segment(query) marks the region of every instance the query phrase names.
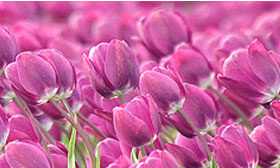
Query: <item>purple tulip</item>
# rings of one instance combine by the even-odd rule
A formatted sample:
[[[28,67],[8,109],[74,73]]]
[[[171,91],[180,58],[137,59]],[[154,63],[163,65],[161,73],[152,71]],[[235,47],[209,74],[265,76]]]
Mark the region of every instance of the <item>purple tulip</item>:
[[[38,136],[38,132],[35,129],[31,123],[27,118],[22,115],[13,115],[9,120],[10,133],[9,134],[7,141],[9,143],[13,141],[20,140],[29,140],[35,142],[39,142]]]
[[[9,64],[6,70],[6,75],[12,84],[13,89],[25,99],[29,102],[42,104],[45,103],[55,96],[68,98],[70,96],[75,86],[75,72],[73,67],[69,61],[60,54],[57,50],[46,49],[35,53],[29,52],[23,52],[17,56],[16,62]]]
[[[205,130],[209,129],[209,126],[211,128],[217,117],[217,108],[215,103],[213,99],[205,92],[196,86],[194,85],[189,84],[185,84],[186,95],[185,98],[186,99],[181,109],[182,109],[183,113],[190,119],[197,128],[201,130]],[[189,126],[178,112],[175,113],[164,117],[179,131],[179,132],[185,136],[189,137],[193,137],[195,135],[193,131],[190,126]]]
[[[125,93],[133,89],[138,85],[139,75],[139,67],[136,56],[134,55],[132,51],[124,41],[117,40],[113,40],[109,43],[101,43],[95,47],[91,49],[88,57],[84,57],[84,61],[87,68],[89,72],[90,77],[95,88],[101,95],[108,98],[114,96],[116,96],[117,92]]]
[[[140,36],[142,40],[153,55],[159,58],[167,55],[173,53],[175,45],[181,42],[191,42],[191,34],[189,29],[182,17],[178,14],[174,12],[170,12],[165,10],[159,10],[150,14],[149,16],[142,18],[138,24],[138,31]]]
[[[258,40],[254,40],[251,44],[248,49],[240,49],[232,53],[232,54],[225,62],[223,68],[223,76],[219,77],[220,82],[230,91],[250,101],[263,104],[271,101],[279,94],[280,86],[280,71],[279,67],[280,63],[280,58],[277,54],[272,51],[267,51],[263,45]]]
[[[47,156],[47,154],[42,147],[34,143],[27,141],[15,141],[8,144],[5,149],[5,154],[4,158],[2,157],[1,159],[5,159],[8,167],[6,168],[20,168],[18,167],[25,168],[40,168],[38,167],[45,168],[51,168],[50,160]],[[1,162],[5,162],[5,161],[1,161]]]
[[[5,29],[2,27],[0,27],[0,42],[1,40],[0,47],[0,70],[3,71],[6,65],[14,61],[16,54],[17,50],[16,49],[16,45],[14,40],[10,33]]]
[[[272,167],[276,162],[278,156],[280,152],[279,141],[280,143],[280,138],[279,134],[280,128],[280,123],[276,120],[268,116],[265,116],[262,120],[262,125],[257,126],[250,135],[251,138],[258,148],[260,160],[259,161],[259,165],[265,168]]]
[[[171,152],[181,165],[185,168],[202,167],[203,163],[209,160],[207,153],[203,145],[199,139],[197,138],[199,137],[191,138],[187,138],[180,134],[178,134],[173,145],[172,143],[166,145],[168,150]],[[208,143],[212,140],[210,136],[206,134],[204,137]]]
[[[180,108],[181,105],[184,100],[185,92],[183,84],[175,69],[173,67],[169,66],[166,68],[160,66],[156,66],[158,67],[154,67],[151,71],[145,71],[145,72],[141,74],[139,83],[140,91],[143,95],[145,95],[149,94],[153,98],[157,105],[160,111],[164,113],[172,113],[176,112],[177,108]]]
[[[232,124],[234,125],[224,126],[220,127],[217,133],[217,136],[213,139],[212,143],[213,151],[215,159],[218,164],[220,168],[235,168],[252,167],[256,167],[258,163],[259,156],[257,148],[253,142],[250,138],[247,132],[243,127],[236,124]]]
[[[97,146],[99,147],[100,153],[100,158],[101,168],[105,168],[119,158],[122,154],[120,146],[120,143],[116,140],[109,138],[106,139],[98,143]],[[97,151],[97,148],[96,149]]]
[[[154,151],[147,157],[142,158],[139,162],[130,166],[130,168],[166,168],[179,168],[179,166],[178,164],[172,155],[169,154],[166,150],[160,151],[161,150],[158,150]]]
[[[157,110],[156,106],[151,97],[146,98],[142,96],[137,96],[129,102],[123,107],[117,107],[113,109],[114,113],[114,126],[117,136],[121,142],[129,146],[133,147],[137,147],[145,145],[152,141],[159,132],[161,128],[161,124]]]
[[[198,49],[193,46],[192,45],[183,43],[176,47],[174,54],[165,60],[164,60],[163,64],[169,64],[173,65],[175,69],[176,69],[182,80],[184,82],[192,84],[199,86],[205,85],[205,82],[209,84],[209,80],[211,72],[211,68],[206,58]]]

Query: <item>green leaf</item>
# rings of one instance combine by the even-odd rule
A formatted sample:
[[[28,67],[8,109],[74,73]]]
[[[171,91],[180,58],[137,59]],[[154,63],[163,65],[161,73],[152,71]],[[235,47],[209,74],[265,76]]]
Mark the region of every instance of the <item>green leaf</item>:
[[[72,131],[68,147],[68,168],[76,168],[75,159],[75,152],[76,136],[76,129],[74,128],[72,128]],[[75,113],[75,117],[74,120],[76,124],[77,122],[77,116]]]
[[[138,162],[138,160],[136,156],[136,149],[138,148],[133,147],[131,153],[131,161],[134,163]]]
[[[100,168],[100,145],[97,145],[97,149],[96,158],[96,168]]]
[[[214,155],[212,153],[211,160],[211,168],[217,168],[217,165],[215,161]]]

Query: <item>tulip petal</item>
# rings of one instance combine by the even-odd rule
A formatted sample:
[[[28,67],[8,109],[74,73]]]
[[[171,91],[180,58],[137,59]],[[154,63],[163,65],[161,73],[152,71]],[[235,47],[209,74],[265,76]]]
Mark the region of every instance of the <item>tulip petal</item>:
[[[14,141],[14,142],[9,143],[6,147],[6,151],[5,151],[7,163],[9,164],[10,168],[51,168],[49,161],[46,154],[42,151],[44,150],[40,148],[36,145],[30,143]]]

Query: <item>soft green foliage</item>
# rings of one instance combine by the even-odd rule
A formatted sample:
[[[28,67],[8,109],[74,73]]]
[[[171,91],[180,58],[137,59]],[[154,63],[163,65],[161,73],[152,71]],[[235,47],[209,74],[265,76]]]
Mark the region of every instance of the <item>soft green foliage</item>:
[[[76,168],[75,161],[75,152],[76,136],[76,129],[74,128],[73,127],[72,132],[69,143],[68,150],[68,168]],[[75,122],[77,122],[77,117],[75,114]]]

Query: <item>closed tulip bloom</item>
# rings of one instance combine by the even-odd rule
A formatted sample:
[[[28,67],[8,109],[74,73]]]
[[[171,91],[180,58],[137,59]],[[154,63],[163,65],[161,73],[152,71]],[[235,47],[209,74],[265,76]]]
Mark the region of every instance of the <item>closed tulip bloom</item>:
[[[202,167],[203,163],[204,163],[209,160],[205,149],[198,137],[192,138],[188,138],[180,134],[178,134],[173,145],[172,143],[166,145],[167,149],[172,153],[180,164],[181,165],[185,168],[187,168]],[[208,143],[212,140],[210,136],[206,134],[204,137]]]
[[[139,162],[130,166],[130,168],[166,168],[179,168],[179,166],[174,157],[168,153],[169,152],[165,150],[159,151],[161,150],[155,150],[157,151],[153,151],[147,158],[147,156],[142,158]]]
[[[142,96],[137,96],[129,102],[123,107],[117,107],[113,109],[114,113],[114,126],[117,136],[121,142],[131,147],[139,147],[147,144],[155,138],[159,132],[161,127],[161,123],[158,115],[156,106],[151,97],[146,98]]]
[[[218,111],[215,103],[213,99],[205,92],[196,86],[194,85],[189,84],[185,84],[186,95],[185,98],[186,99],[181,109],[184,114],[189,118],[198,129],[202,130],[206,130],[210,128],[216,120]],[[189,137],[193,137],[195,135],[193,131],[189,125],[185,122],[183,117],[177,112],[176,113],[166,116],[165,116],[168,120],[179,132],[185,136]]]
[[[277,159],[280,152],[279,141],[280,143],[280,138],[279,134],[280,128],[280,123],[276,120],[268,116],[265,116],[262,120],[262,125],[257,126],[250,135],[251,138],[256,145],[258,149],[260,158],[260,163],[258,164],[264,168],[268,168],[271,167],[275,164],[276,164]]]
[[[47,156],[47,154],[42,147],[34,143],[27,141],[15,141],[8,144],[5,149],[5,159],[8,166],[7,168],[40,168],[51,168],[50,160]]]
[[[211,68],[209,63],[206,58],[198,49],[193,46],[189,44],[183,43],[176,47],[174,54],[163,61],[163,64],[169,64],[173,65],[175,69],[176,69],[182,80],[184,82],[192,84],[199,86],[205,85],[209,79],[211,74]]]
[[[26,100],[29,102],[42,104],[47,102],[55,96],[62,97],[66,98],[70,96],[75,86],[75,73],[73,68],[70,62],[65,58],[58,51],[50,49],[46,49],[38,52],[24,52],[20,53],[17,57],[16,62],[9,64],[6,70],[6,75],[8,79],[12,84],[12,88]]]
[[[219,77],[220,82],[230,91],[248,100],[253,102],[262,104],[267,103],[271,101],[279,94],[280,88],[280,71],[279,67],[280,63],[280,56],[272,51],[267,51],[267,50],[260,41],[256,40],[251,43],[248,49],[240,49],[232,53],[230,57],[225,61],[223,68],[223,75]]]
[[[220,168],[239,168],[250,167],[255,168],[258,164],[259,156],[257,148],[253,142],[250,138],[247,132],[243,127],[236,124],[220,127],[217,133],[217,136],[213,139],[212,143],[213,151],[215,159],[218,164]]]
[[[160,111],[164,113],[175,113],[178,107],[179,109],[184,101],[185,92],[184,88],[183,83],[178,75],[176,71],[173,67],[169,66],[166,68],[160,66],[156,66],[150,71],[145,71],[145,72],[141,74],[140,79],[139,85],[140,91],[142,95],[145,95],[149,94],[153,98],[157,105]]]
[[[175,45],[181,42],[191,42],[191,34],[189,28],[182,17],[178,14],[174,12],[163,10],[157,10],[148,16],[141,19],[138,24],[138,32],[142,40],[151,53],[158,58],[163,57],[173,52]]]
[[[107,98],[115,96],[119,94],[123,94],[129,91],[134,89],[138,84],[139,76],[139,67],[137,59],[130,48],[124,41],[117,40],[113,40],[109,43],[101,43],[95,47],[91,49],[88,57],[84,56],[84,61],[87,68],[92,82],[96,90],[103,96]]]
[[[99,147],[100,153],[100,158],[101,168],[105,168],[119,158],[122,154],[120,146],[120,144],[117,140],[109,138],[106,139],[98,143],[97,146]],[[97,148],[96,149],[97,151]]]
[[[7,65],[13,61],[14,61],[16,54],[17,50],[16,49],[16,45],[14,40],[10,33],[7,30],[2,27],[0,27],[0,61],[0,70],[3,71],[6,65]]]

